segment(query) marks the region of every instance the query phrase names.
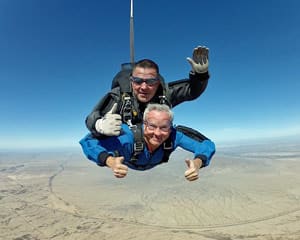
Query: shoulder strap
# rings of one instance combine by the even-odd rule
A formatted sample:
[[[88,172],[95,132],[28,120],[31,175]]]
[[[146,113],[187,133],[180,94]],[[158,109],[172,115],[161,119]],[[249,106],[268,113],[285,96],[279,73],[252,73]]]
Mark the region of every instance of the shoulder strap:
[[[132,72],[132,66],[128,64],[122,64],[122,70],[117,73],[114,78],[112,82],[111,88],[113,89],[117,87],[119,87],[120,91],[120,103],[119,101],[120,107],[120,114],[122,117],[123,122],[128,123],[128,121],[132,121],[135,116],[136,118],[137,114],[137,109],[135,109],[134,104],[134,100],[131,86],[130,81],[129,79]]]
[[[121,99],[121,103],[120,114],[122,117],[123,122],[127,123],[132,121],[133,117],[137,115],[137,111],[134,107],[133,101],[134,101],[131,93],[125,92],[124,93],[120,93],[122,94]]]
[[[162,159],[160,163],[164,163],[168,162],[170,156],[174,149],[174,148],[171,136],[164,142],[163,146],[164,154]]]
[[[129,127],[131,130],[134,136],[134,143],[133,150],[134,152],[131,159],[132,162],[136,162],[138,159],[139,154],[143,151],[144,147],[144,141],[142,128],[142,124],[140,123],[139,123],[135,125],[129,125]]]
[[[170,96],[169,86],[165,81],[163,77],[159,74],[159,76],[158,77],[161,83],[162,91],[159,97],[159,103],[161,104],[165,104],[169,106],[171,109],[172,107]]]

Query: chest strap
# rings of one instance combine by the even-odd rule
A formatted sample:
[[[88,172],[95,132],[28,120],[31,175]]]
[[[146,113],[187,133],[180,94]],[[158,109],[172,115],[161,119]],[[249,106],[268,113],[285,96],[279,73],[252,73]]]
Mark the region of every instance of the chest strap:
[[[143,152],[144,146],[145,145],[144,141],[142,128],[142,124],[140,124],[132,125],[131,121],[127,121],[127,123],[132,132],[134,136],[134,141],[133,150],[134,152],[131,158],[132,163],[133,162],[136,162],[140,153]]]

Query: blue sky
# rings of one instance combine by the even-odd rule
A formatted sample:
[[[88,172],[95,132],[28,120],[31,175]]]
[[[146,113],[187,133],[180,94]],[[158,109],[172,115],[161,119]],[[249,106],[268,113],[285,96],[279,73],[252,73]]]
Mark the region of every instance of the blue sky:
[[[188,125],[198,129],[218,144],[228,140],[252,139],[300,134],[300,43],[299,12],[300,4],[299,0],[231,0],[223,1],[219,0],[203,1],[196,0],[178,1],[148,1],[134,0],[135,39],[135,59],[150,58],[157,62],[167,82],[187,77],[190,67],[186,59],[197,45],[204,45],[210,47],[210,75],[209,86],[203,95],[195,101],[185,103],[175,108],[175,123]],[[49,1],[31,0],[1,0],[0,5],[0,133],[0,148],[16,148],[77,146],[79,140],[87,131],[84,120],[98,100],[109,90],[112,78],[120,68],[120,64],[129,61],[129,0],[112,0],[108,1],[88,0],[53,0]]]

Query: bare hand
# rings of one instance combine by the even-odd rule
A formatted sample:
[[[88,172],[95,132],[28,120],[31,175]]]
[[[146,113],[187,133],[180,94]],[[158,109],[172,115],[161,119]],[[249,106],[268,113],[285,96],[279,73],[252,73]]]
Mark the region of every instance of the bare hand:
[[[189,181],[194,181],[198,179],[199,177],[199,167],[195,165],[195,164],[194,160],[191,160],[187,159],[186,162],[188,168],[185,172],[185,178]]]
[[[111,168],[113,172],[115,177],[119,178],[123,178],[127,175],[128,169],[128,167],[122,163],[124,161],[124,157],[109,157],[107,160],[107,165]]]

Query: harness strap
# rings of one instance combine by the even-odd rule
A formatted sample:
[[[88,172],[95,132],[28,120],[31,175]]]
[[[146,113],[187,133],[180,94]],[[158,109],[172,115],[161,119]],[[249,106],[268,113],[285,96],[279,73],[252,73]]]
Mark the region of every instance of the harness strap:
[[[146,170],[154,167],[155,166],[151,164],[141,165],[136,164],[136,162],[130,161],[128,164],[128,166],[132,166],[138,170]]]
[[[122,116],[123,120],[123,122],[128,122],[126,121],[132,120],[132,100],[128,93],[123,93],[121,97],[122,99],[122,104],[120,112]]]
[[[171,137],[171,136],[164,142],[163,146],[164,154],[162,159],[160,163],[164,163],[168,162],[170,156],[174,149],[173,144]]]
[[[140,153],[143,152],[144,146],[144,141],[142,129],[142,124],[138,123],[140,124],[133,125],[132,126],[131,121],[129,121],[127,122],[134,136],[134,144],[133,148],[134,152],[132,158],[131,157],[131,162],[136,162]]]

